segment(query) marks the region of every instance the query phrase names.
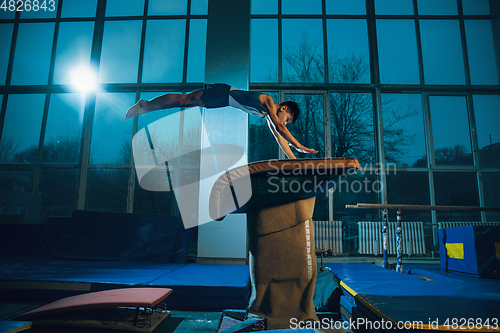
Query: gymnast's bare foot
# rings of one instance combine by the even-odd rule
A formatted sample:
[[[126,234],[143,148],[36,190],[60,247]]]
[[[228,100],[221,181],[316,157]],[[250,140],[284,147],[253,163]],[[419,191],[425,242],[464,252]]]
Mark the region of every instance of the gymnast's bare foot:
[[[146,107],[148,102],[142,99],[140,99],[135,105],[129,108],[125,116],[125,119],[143,114],[147,112],[148,111],[144,108]]]

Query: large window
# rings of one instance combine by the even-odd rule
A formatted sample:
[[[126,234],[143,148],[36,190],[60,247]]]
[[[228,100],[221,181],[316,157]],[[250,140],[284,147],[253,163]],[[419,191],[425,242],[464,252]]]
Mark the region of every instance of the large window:
[[[13,24],[0,24],[0,83],[1,85],[5,84],[9,59],[11,42],[12,40]]]
[[[18,36],[15,49],[15,54],[12,72],[11,84],[16,85],[43,85],[48,83],[48,78],[52,47],[52,43],[54,35],[54,23],[21,23],[18,27]]]
[[[318,154],[298,157],[357,157],[363,169],[346,184],[349,193],[332,192],[319,198],[314,218],[342,220],[351,223],[380,220],[380,211],[347,210],[345,204],[368,203],[392,203],[500,206],[498,185],[500,170],[500,99],[497,12],[495,0],[251,0],[250,90],[269,92],[277,104],[288,99],[296,101],[302,109],[301,117],[288,128],[303,145],[319,150]],[[125,120],[124,114],[139,98],[150,99],[166,92],[186,93],[202,87],[205,80],[206,37],[208,24],[208,0],[163,1],[159,0],[58,0],[54,10],[18,13],[1,11],[0,16],[0,173],[2,180],[0,214],[19,215],[27,222],[36,223],[51,215],[69,215],[74,208],[107,211],[177,214],[173,193],[152,193],[141,188],[137,181],[131,151],[131,137],[146,126],[154,134],[157,120],[171,113],[153,113]],[[270,132],[266,120],[249,116],[248,161],[285,157]],[[436,224],[439,220],[458,221],[471,220],[486,221],[499,220],[499,213],[458,214],[453,212],[434,214],[426,213],[403,213],[404,218]],[[99,90],[84,93],[73,88],[73,69],[88,67],[96,71]],[[190,137],[195,145],[201,136],[198,125],[179,118],[168,129],[157,128],[166,135]],[[187,162],[183,168],[171,171],[190,178],[192,170]],[[351,240],[356,238],[351,224],[345,230]]]
[[[204,80],[208,0],[179,1],[141,0],[58,0],[53,7],[46,10],[17,12],[0,11],[0,174],[3,186],[0,201],[0,214],[19,215],[28,223],[43,223],[47,216],[69,216],[74,209],[120,212],[138,212],[162,214],[175,214],[175,200],[171,194],[152,194],[144,190],[136,183],[132,155],[132,137],[138,130],[166,114],[152,114],[125,120],[125,111],[141,97],[150,99],[165,92],[164,84],[171,85],[168,90],[182,93],[201,87]],[[82,92],[73,86],[80,78],[76,70],[94,69],[99,87],[97,91]],[[185,136],[196,135],[186,122],[184,130],[189,132]]]
[[[63,94],[51,94],[43,145],[42,158],[42,163],[61,163],[78,164],[81,146],[81,137],[83,120],[85,97],[83,94],[73,93],[67,93]]]
[[[124,111],[135,102],[135,93],[108,93],[106,94],[98,94],[96,98],[95,114],[94,118],[92,135],[90,161],[91,164],[129,164],[130,160],[132,133],[133,122],[124,119]]]
[[[325,78],[324,73],[324,51],[322,45],[322,21],[318,19],[284,19],[282,23],[282,46],[283,82],[294,82],[309,83],[324,82]]]
[[[253,138],[259,138],[259,142],[255,144],[249,144],[248,159],[250,161],[260,161],[274,159],[278,159],[280,155],[279,148],[274,137],[269,128],[269,124],[265,120],[258,117],[249,117],[249,136]],[[267,92],[277,104],[279,100],[278,93]]]
[[[0,170],[0,179],[2,183],[2,187],[0,189],[0,214],[11,215],[18,215],[27,217],[28,216],[32,185],[32,171],[20,171]]]
[[[427,167],[427,157],[425,141],[424,119],[422,109],[422,98],[420,94],[382,94],[382,107],[385,157],[386,164],[392,164],[398,167]]]
[[[67,75],[78,68],[84,68],[90,66],[90,58],[94,26],[93,22],[61,22],[57,44],[56,55],[56,60],[54,70],[54,77],[53,82],[56,84],[67,84],[71,82],[71,75]]]
[[[430,109],[432,124],[432,132],[434,147],[434,156],[436,165],[473,165],[473,158],[471,148],[471,139],[470,135],[468,114],[466,98],[461,96],[430,96]]]
[[[323,109],[323,95],[301,94],[285,94],[285,100],[292,100],[296,102],[301,110],[300,118],[297,119],[294,123],[289,126],[291,134],[300,142],[305,146],[318,150],[320,152],[314,156],[321,157],[325,156],[324,116]]]
[[[424,75],[426,84],[446,84],[453,85],[466,83],[464,65],[462,45],[460,33],[459,20],[420,20],[420,28],[422,48]]]
[[[122,169],[90,169],[88,176],[86,189],[85,208],[86,210],[110,212],[126,212],[127,206],[127,199],[129,171]]]
[[[482,168],[500,168],[500,132],[496,124],[500,124],[500,95],[473,95],[476,129],[479,152],[479,163]]]
[[[149,22],[146,31],[145,52],[144,57],[143,82],[153,82],[157,83],[164,82],[182,82],[183,56],[186,20],[155,20]]]
[[[105,21],[101,58],[99,72],[99,83],[132,83],[137,82],[140,48],[142,24],[140,21]],[[127,44],[122,41],[127,39]]]
[[[362,93],[334,93],[330,94],[330,103],[331,145],[332,149],[330,157],[347,157],[351,156],[357,158],[361,164],[367,164],[374,163],[375,157],[372,98],[372,94]]]
[[[278,20],[274,19],[252,19],[251,42],[251,65],[250,80],[256,82],[278,82]]]
[[[37,94],[17,95],[8,95],[7,107],[6,107],[0,146],[4,156],[2,163],[36,163],[38,159],[38,151],[42,119],[45,100],[46,96],[42,94]]]
[[[498,74],[495,70],[496,68],[496,60],[495,56],[491,22],[488,20],[465,20],[465,28],[467,40],[467,46],[471,79],[471,83],[477,85],[498,85],[499,81]]]
[[[416,37],[414,20],[403,19],[399,20],[379,19],[377,22],[377,40],[378,44],[380,71],[380,79],[382,83],[403,84],[418,84],[420,81],[418,63],[417,41]]]
[[[350,239],[357,236],[353,234],[352,221],[380,220],[381,214],[377,211],[345,210],[345,204],[368,203],[401,203],[427,205],[499,206],[497,185],[500,168],[499,134],[500,108],[498,54],[499,45],[493,28],[495,23],[488,0],[368,0],[344,1],[330,0],[309,2],[252,0],[251,86],[260,91],[278,91],[279,101],[295,99],[303,110],[300,119],[288,127],[301,144],[320,150],[318,154],[304,157],[356,157],[363,165],[358,176],[350,177],[351,187],[359,181],[382,186],[364,187],[357,193],[329,193],[328,204],[320,200],[315,217],[349,221],[343,235]],[[403,219],[426,222],[426,237],[431,237],[432,225],[440,221],[491,221],[499,218],[497,213],[417,212],[404,211]],[[261,133],[254,130],[254,121],[250,118],[249,150],[254,151]],[[426,245],[435,246],[431,238]],[[389,219],[396,220],[393,211]],[[258,157],[250,154],[250,160]]]
[[[328,52],[329,82],[370,83],[370,62],[368,48],[368,38],[367,23],[365,19],[329,19],[327,23]]]
[[[45,168],[40,170],[40,177],[37,200],[37,205],[35,214],[35,218],[39,219],[43,216],[69,216],[74,210],[77,192],[77,169],[67,169]]]

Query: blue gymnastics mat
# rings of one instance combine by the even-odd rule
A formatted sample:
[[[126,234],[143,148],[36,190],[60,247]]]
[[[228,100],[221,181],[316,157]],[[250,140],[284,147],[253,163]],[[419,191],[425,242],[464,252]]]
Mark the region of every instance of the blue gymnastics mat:
[[[348,263],[344,264],[328,263],[324,265],[328,267],[341,279],[341,285],[344,292],[343,307],[350,312],[352,320],[360,318],[370,321],[390,321],[395,328],[398,323],[415,323],[412,328],[418,331],[443,331],[456,330],[454,323],[460,326],[462,319],[474,319],[475,323],[484,323],[488,322],[490,326],[488,331],[500,331],[500,317],[499,313],[500,305],[500,283],[479,280],[474,283],[458,280],[434,281],[418,276],[398,273],[375,265],[363,263]],[[471,330],[484,331],[485,327],[478,329],[479,325],[474,324]]]
[[[95,284],[102,284],[132,286],[143,286],[159,278],[185,266],[184,264],[158,264],[139,262],[97,261],[73,261],[59,260],[31,257],[8,257],[0,258],[0,281],[30,281],[63,282]]]
[[[202,264],[189,264],[146,284],[149,286],[156,287],[168,286],[174,290],[167,300],[174,303],[176,307],[189,309],[195,307],[213,309],[226,309],[230,308],[239,309],[246,309],[250,286],[250,278],[248,265],[224,265]],[[198,303],[200,298],[211,301],[210,305],[205,302]]]
[[[29,322],[13,321],[8,321],[0,320],[0,333],[12,333],[16,332],[29,331],[33,323]]]
[[[200,309],[221,310],[229,308],[245,308],[249,292],[249,267],[245,265],[160,264],[139,262],[69,261],[25,257],[0,257],[0,291],[4,297],[10,300],[35,300],[52,301],[65,297],[86,292],[90,292],[129,287],[166,287],[174,290],[167,300],[167,305],[173,309]]]

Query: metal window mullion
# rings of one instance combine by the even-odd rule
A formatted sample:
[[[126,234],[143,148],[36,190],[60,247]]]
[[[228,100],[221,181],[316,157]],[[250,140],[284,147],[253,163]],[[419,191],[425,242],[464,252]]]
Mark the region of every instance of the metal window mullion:
[[[329,62],[328,41],[327,27],[326,10],[326,0],[322,0],[322,16],[323,34],[323,38],[324,60],[324,82],[328,83],[329,81]]]
[[[477,136],[477,132],[475,120],[475,114],[473,102],[473,93],[469,92],[466,97],[468,113],[468,117],[470,134],[471,147],[473,156],[474,166],[479,169],[481,167],[480,163],[479,154],[479,146]]]
[[[476,174],[476,180],[478,185],[479,203],[480,206],[483,207],[485,206],[484,190],[482,178],[482,172],[480,169]],[[486,222],[487,220],[487,215],[485,211],[481,211],[481,220],[482,222]]]
[[[130,152],[129,175],[129,183],[127,199],[127,203],[126,212],[131,214],[133,211],[134,200],[135,190],[135,168],[133,156],[133,145],[132,143]],[[134,117],[133,123],[132,136],[132,140],[137,132],[138,126],[138,117]],[[136,92],[136,100],[140,99],[140,92]]]
[[[385,159],[383,131],[382,104],[381,99],[380,76],[378,53],[378,48],[374,0],[367,0],[366,3],[367,23],[370,58],[370,66],[371,82],[375,87],[375,91],[372,90],[371,95],[372,95],[374,139],[376,164],[378,164],[377,168],[380,168],[379,177],[382,184],[382,190],[379,194],[379,198],[378,199],[380,203],[387,203],[387,188]]]
[[[78,177],[78,192],[76,202],[77,209],[83,210],[85,202],[86,186],[88,170],[89,169],[90,147],[95,108],[96,98],[96,94],[87,95],[85,104],[84,119],[82,129],[82,134],[80,146],[81,146],[79,162],[80,167]]]
[[[431,114],[429,96],[427,92],[422,92],[421,96],[422,102],[422,108],[424,128],[424,134],[426,142],[427,166],[428,169],[432,170],[435,166],[434,149],[432,130]],[[431,198],[431,205],[435,204]]]
[[[379,194],[379,202],[383,204],[387,204],[387,186],[385,158],[384,140],[383,121],[382,109],[381,92],[380,88],[376,88],[372,95],[373,114],[374,120],[374,126],[376,162],[378,164],[375,168],[380,170],[379,175],[380,179],[379,180],[382,184],[382,190]]]
[[[413,0],[413,4],[415,16],[413,19],[414,19],[417,49],[418,66],[419,70],[420,84],[422,87],[425,83],[424,70],[423,62],[423,58],[422,45],[420,29],[420,17],[418,13],[418,9],[417,0]]]
[[[331,132],[331,123],[330,104],[330,100],[329,91],[325,91],[323,100],[324,120],[325,147],[325,157],[332,157]],[[333,220],[333,191],[329,190],[326,193],[328,200],[328,211],[329,221]]]
[[[477,170],[476,175],[476,179],[478,187],[479,201],[479,206],[484,206],[484,194],[482,180],[480,160],[479,153],[479,145],[477,137],[477,130],[475,120],[475,113],[473,101],[473,95],[470,91],[467,95],[467,102],[468,116],[470,132],[471,147],[473,156],[474,164]],[[485,210],[480,212],[482,222],[486,222],[486,214]]]
[[[374,91],[375,87],[379,87],[383,93],[420,93],[425,92],[431,94],[461,95],[462,96],[469,92],[481,94],[497,94],[500,89],[500,85],[480,86],[476,85],[472,86],[458,85],[435,85],[391,84],[354,84],[336,83],[322,84],[308,83],[304,84],[294,83],[253,83],[250,85],[252,90],[261,91],[275,91],[282,90],[291,91],[294,93],[298,91],[307,92],[322,90],[326,90],[338,92],[349,92],[368,93]]]
[[[187,83],[188,59],[189,46],[190,26],[191,20],[189,15],[191,11],[191,0],[187,0],[187,6],[188,14],[185,19],[186,26],[185,31],[185,38],[184,53],[183,62],[184,60],[183,66],[182,83]]]
[[[90,153],[92,130],[94,118],[96,99],[96,93],[87,94],[86,98],[82,131],[80,150],[78,179],[76,205],[78,209],[84,209],[86,191],[87,177],[89,165]],[[91,67],[98,73],[100,65],[100,59],[102,48],[104,28],[106,4],[106,0],[98,0],[97,6],[93,40],[91,52]]]
[[[431,112],[430,107],[429,94],[425,92],[422,92],[422,109],[424,117],[424,130],[426,141],[427,165],[429,169],[434,169],[435,165],[434,151],[433,147],[434,147],[432,131]]]
[[[285,97],[286,91],[284,90],[279,90],[278,95],[279,93],[279,103],[283,103],[285,101]],[[276,149],[278,149],[279,157],[279,159],[286,159],[286,156],[284,152],[280,147],[281,146],[277,145]],[[281,3],[281,1],[279,0],[278,1]]]
[[[66,164],[48,163],[43,163],[45,164],[41,164],[40,167],[42,169],[54,168],[63,169],[73,169],[78,168],[78,164],[72,164],[68,163]]]
[[[142,78],[144,63],[143,65],[144,60],[145,42],[146,35],[147,21],[147,14],[149,1],[145,0],[145,4],[144,9],[142,20],[143,22],[142,26],[140,47],[139,58],[138,70],[137,83],[140,85],[142,82]]]
[[[323,107],[324,113],[324,122],[325,144],[325,156],[327,157],[331,157],[332,155],[331,132],[331,124],[330,103],[330,98],[329,93],[327,90],[324,94],[324,103]]]
[[[32,190],[28,212],[28,221],[34,224],[35,218],[37,197],[38,197],[40,167],[42,163],[43,148],[44,144],[48,114],[48,110],[50,102],[51,94],[47,92],[45,96],[44,106],[42,112],[42,119],[38,147],[37,160],[33,170],[33,177]],[[53,63],[51,63],[51,67],[53,71]]]
[[[144,9],[142,19],[143,21],[141,35],[141,41],[139,57],[138,74],[137,82],[140,86],[142,82],[143,65],[144,59],[145,42],[147,23],[147,16],[149,5],[149,0],[145,0]],[[126,212],[131,213],[133,212],[135,189],[135,172],[133,156],[133,146],[131,145],[129,169],[128,189],[127,198]],[[133,122],[132,137],[137,133],[138,125],[138,117],[133,117]],[[136,100],[140,100],[140,91],[136,91]]]
[[[48,110],[50,102],[51,94],[53,93],[52,88],[54,74],[56,53],[60,26],[60,21],[56,19],[55,23],[53,40],[51,54],[49,69],[48,84],[42,117],[41,129],[40,133],[39,144],[39,149],[37,161],[37,164],[41,164],[43,145],[44,145],[46,129],[48,114]],[[57,14],[56,17],[60,19],[62,8],[62,0],[58,4]]]
[[[438,237],[437,232],[437,211],[433,210],[431,212],[432,240],[433,242],[433,250],[435,251],[439,251]],[[436,206],[435,191],[434,176],[434,172],[431,168],[428,173],[429,184],[430,200],[430,205],[434,206],[435,204]]]
[[[282,62],[283,50],[282,25],[282,0],[278,0],[278,83],[282,83],[283,81],[283,60]],[[281,152],[280,155],[281,157]]]
[[[91,169],[129,169],[129,165],[127,164],[88,164],[88,168]]]
[[[40,166],[42,162],[42,155],[47,121],[48,113],[48,109],[50,101],[50,93],[46,92],[44,104],[42,111],[42,119],[38,144],[37,159],[36,163],[34,166],[32,176],[32,183],[31,194],[28,209],[28,223],[35,223],[35,218],[39,187],[40,173]],[[47,83],[49,92],[52,84],[56,53],[58,36],[60,23],[58,19],[61,14],[62,2],[59,2],[58,5],[52,43],[51,54],[48,79]]]
[[[133,144],[131,144],[130,157],[130,161],[128,166],[129,172],[128,189],[127,200],[126,213],[133,213],[134,196],[135,190],[135,172],[133,154]],[[137,133],[138,123],[138,117],[133,117],[134,119],[133,123],[132,136],[131,140],[133,140],[133,136]],[[136,100],[139,96],[139,92],[136,92]]]
[[[376,85],[380,84],[380,73],[379,69],[378,48],[376,29],[375,8],[374,4],[374,0],[366,0],[367,22],[369,49],[370,61],[370,65],[371,83]]]
[[[7,101],[8,99],[8,95],[3,95],[3,97],[0,109],[0,141],[3,136],[3,127],[5,119],[6,109]],[[1,140],[0,142],[1,144]]]
[[[462,45],[462,49],[464,68],[465,73],[466,85],[469,86],[471,85],[470,67],[469,66],[468,52],[466,39],[465,28],[465,23],[463,15],[462,0],[457,0],[459,15],[459,25],[461,41]]]
[[[426,139],[426,143],[427,161],[428,171],[429,193],[430,205],[436,205],[435,197],[434,184],[434,170],[435,163],[433,146],[432,127],[431,121],[429,96],[426,92],[422,92],[422,108],[424,119],[424,134]],[[435,226],[437,225],[437,215],[436,211],[431,211],[431,225],[433,226],[432,231],[433,249],[435,252],[438,248],[438,244],[437,229]]]
[[[500,82],[500,2],[495,0],[489,0],[489,4],[491,16],[491,20],[493,39],[497,69],[497,73],[499,82]]]
[[[1,165],[1,170],[4,171],[33,171],[33,170],[35,166],[34,164],[5,164]]]
[[[19,27],[20,23],[18,19],[17,18],[13,24],[13,30],[11,42],[11,46],[8,63],[6,79],[6,86],[10,86],[10,81],[11,83],[13,65],[16,47],[17,45],[17,40]]]
[[[19,26],[19,18],[20,14],[18,11],[15,16],[16,18],[13,24],[13,29],[11,41],[10,50],[7,68],[6,79],[5,85],[8,93],[12,77],[12,73],[13,65],[14,60],[18,34]],[[3,134],[3,129],[5,118],[7,101],[8,99],[8,95],[4,93],[3,100],[1,105],[0,114],[0,139]]]
[[[306,83],[288,82],[286,83],[251,83],[252,90],[253,89],[260,91],[278,90],[299,91],[309,91],[328,90],[343,91],[350,92],[356,90],[356,91],[369,92],[373,91],[375,85],[371,84],[357,84],[335,83],[331,83],[327,84],[323,83]]]

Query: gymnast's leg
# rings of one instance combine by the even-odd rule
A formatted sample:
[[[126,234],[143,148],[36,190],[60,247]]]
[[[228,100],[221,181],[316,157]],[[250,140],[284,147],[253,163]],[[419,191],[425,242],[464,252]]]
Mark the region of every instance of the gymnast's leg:
[[[201,99],[204,91],[202,90],[196,90],[188,94],[165,94],[148,101],[141,99],[133,106],[129,108],[125,116],[126,119],[153,111],[172,108],[181,107],[192,107],[199,106],[203,107],[205,106]]]

